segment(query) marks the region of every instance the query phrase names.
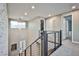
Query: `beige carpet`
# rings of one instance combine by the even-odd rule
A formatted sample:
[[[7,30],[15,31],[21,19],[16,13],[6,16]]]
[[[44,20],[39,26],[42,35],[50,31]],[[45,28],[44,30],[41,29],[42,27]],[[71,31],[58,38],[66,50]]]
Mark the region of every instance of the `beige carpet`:
[[[51,56],[79,56],[79,44],[73,43],[69,40],[68,39],[63,41],[63,45],[59,48],[53,53],[52,52]]]

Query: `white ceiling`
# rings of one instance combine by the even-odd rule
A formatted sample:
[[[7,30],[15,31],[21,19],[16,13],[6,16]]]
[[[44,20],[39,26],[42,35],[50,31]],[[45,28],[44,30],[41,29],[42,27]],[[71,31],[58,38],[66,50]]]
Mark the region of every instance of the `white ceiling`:
[[[55,15],[60,14],[64,12],[71,11],[72,10],[72,6],[74,6],[74,5],[78,7],[76,8],[79,8],[79,4],[71,3],[34,3],[36,4],[32,3],[9,3],[8,6],[8,12],[9,18],[17,19],[21,17],[23,17],[23,20],[30,20],[38,16],[47,17],[48,17],[49,14],[53,15],[51,16]],[[26,17],[24,14],[26,11],[28,14]],[[35,7],[35,9],[30,8],[32,7],[33,4]]]

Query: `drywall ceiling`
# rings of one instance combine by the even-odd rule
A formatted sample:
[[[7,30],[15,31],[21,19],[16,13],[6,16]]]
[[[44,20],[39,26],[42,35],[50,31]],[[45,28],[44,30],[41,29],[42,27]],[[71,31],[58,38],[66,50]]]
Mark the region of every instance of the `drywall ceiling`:
[[[39,16],[44,17],[48,17],[49,14],[53,15],[51,16],[55,15],[60,14],[64,12],[71,11],[72,10],[72,6],[75,6],[73,5],[77,6],[78,9],[79,7],[78,6],[79,4],[73,3],[9,3],[8,6],[8,14],[9,18],[17,19],[22,18],[22,20],[30,20],[34,18]],[[35,8],[33,9],[30,7],[35,6]],[[27,14],[25,17],[24,13],[27,12]]]

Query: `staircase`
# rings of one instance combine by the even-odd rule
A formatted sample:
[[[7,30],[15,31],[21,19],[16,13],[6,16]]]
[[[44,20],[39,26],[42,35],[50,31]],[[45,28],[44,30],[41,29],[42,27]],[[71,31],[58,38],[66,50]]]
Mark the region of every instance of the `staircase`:
[[[23,51],[19,53],[19,56],[49,56],[50,55],[58,49],[62,44],[61,31],[46,31],[44,32],[46,33],[42,32],[43,34],[42,33],[40,37],[39,37],[31,44]],[[45,37],[45,35],[46,35],[46,36]],[[47,42],[47,43],[46,44],[46,42]],[[44,50],[45,50],[45,51],[44,52]]]

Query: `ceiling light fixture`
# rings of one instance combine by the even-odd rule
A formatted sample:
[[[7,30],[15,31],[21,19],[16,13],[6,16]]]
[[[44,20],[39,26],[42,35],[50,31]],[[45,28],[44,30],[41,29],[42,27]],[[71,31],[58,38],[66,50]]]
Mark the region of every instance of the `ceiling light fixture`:
[[[32,9],[36,8],[34,7],[36,6],[32,6]]]
[[[72,6],[72,9],[75,9],[76,7],[77,6]]]

